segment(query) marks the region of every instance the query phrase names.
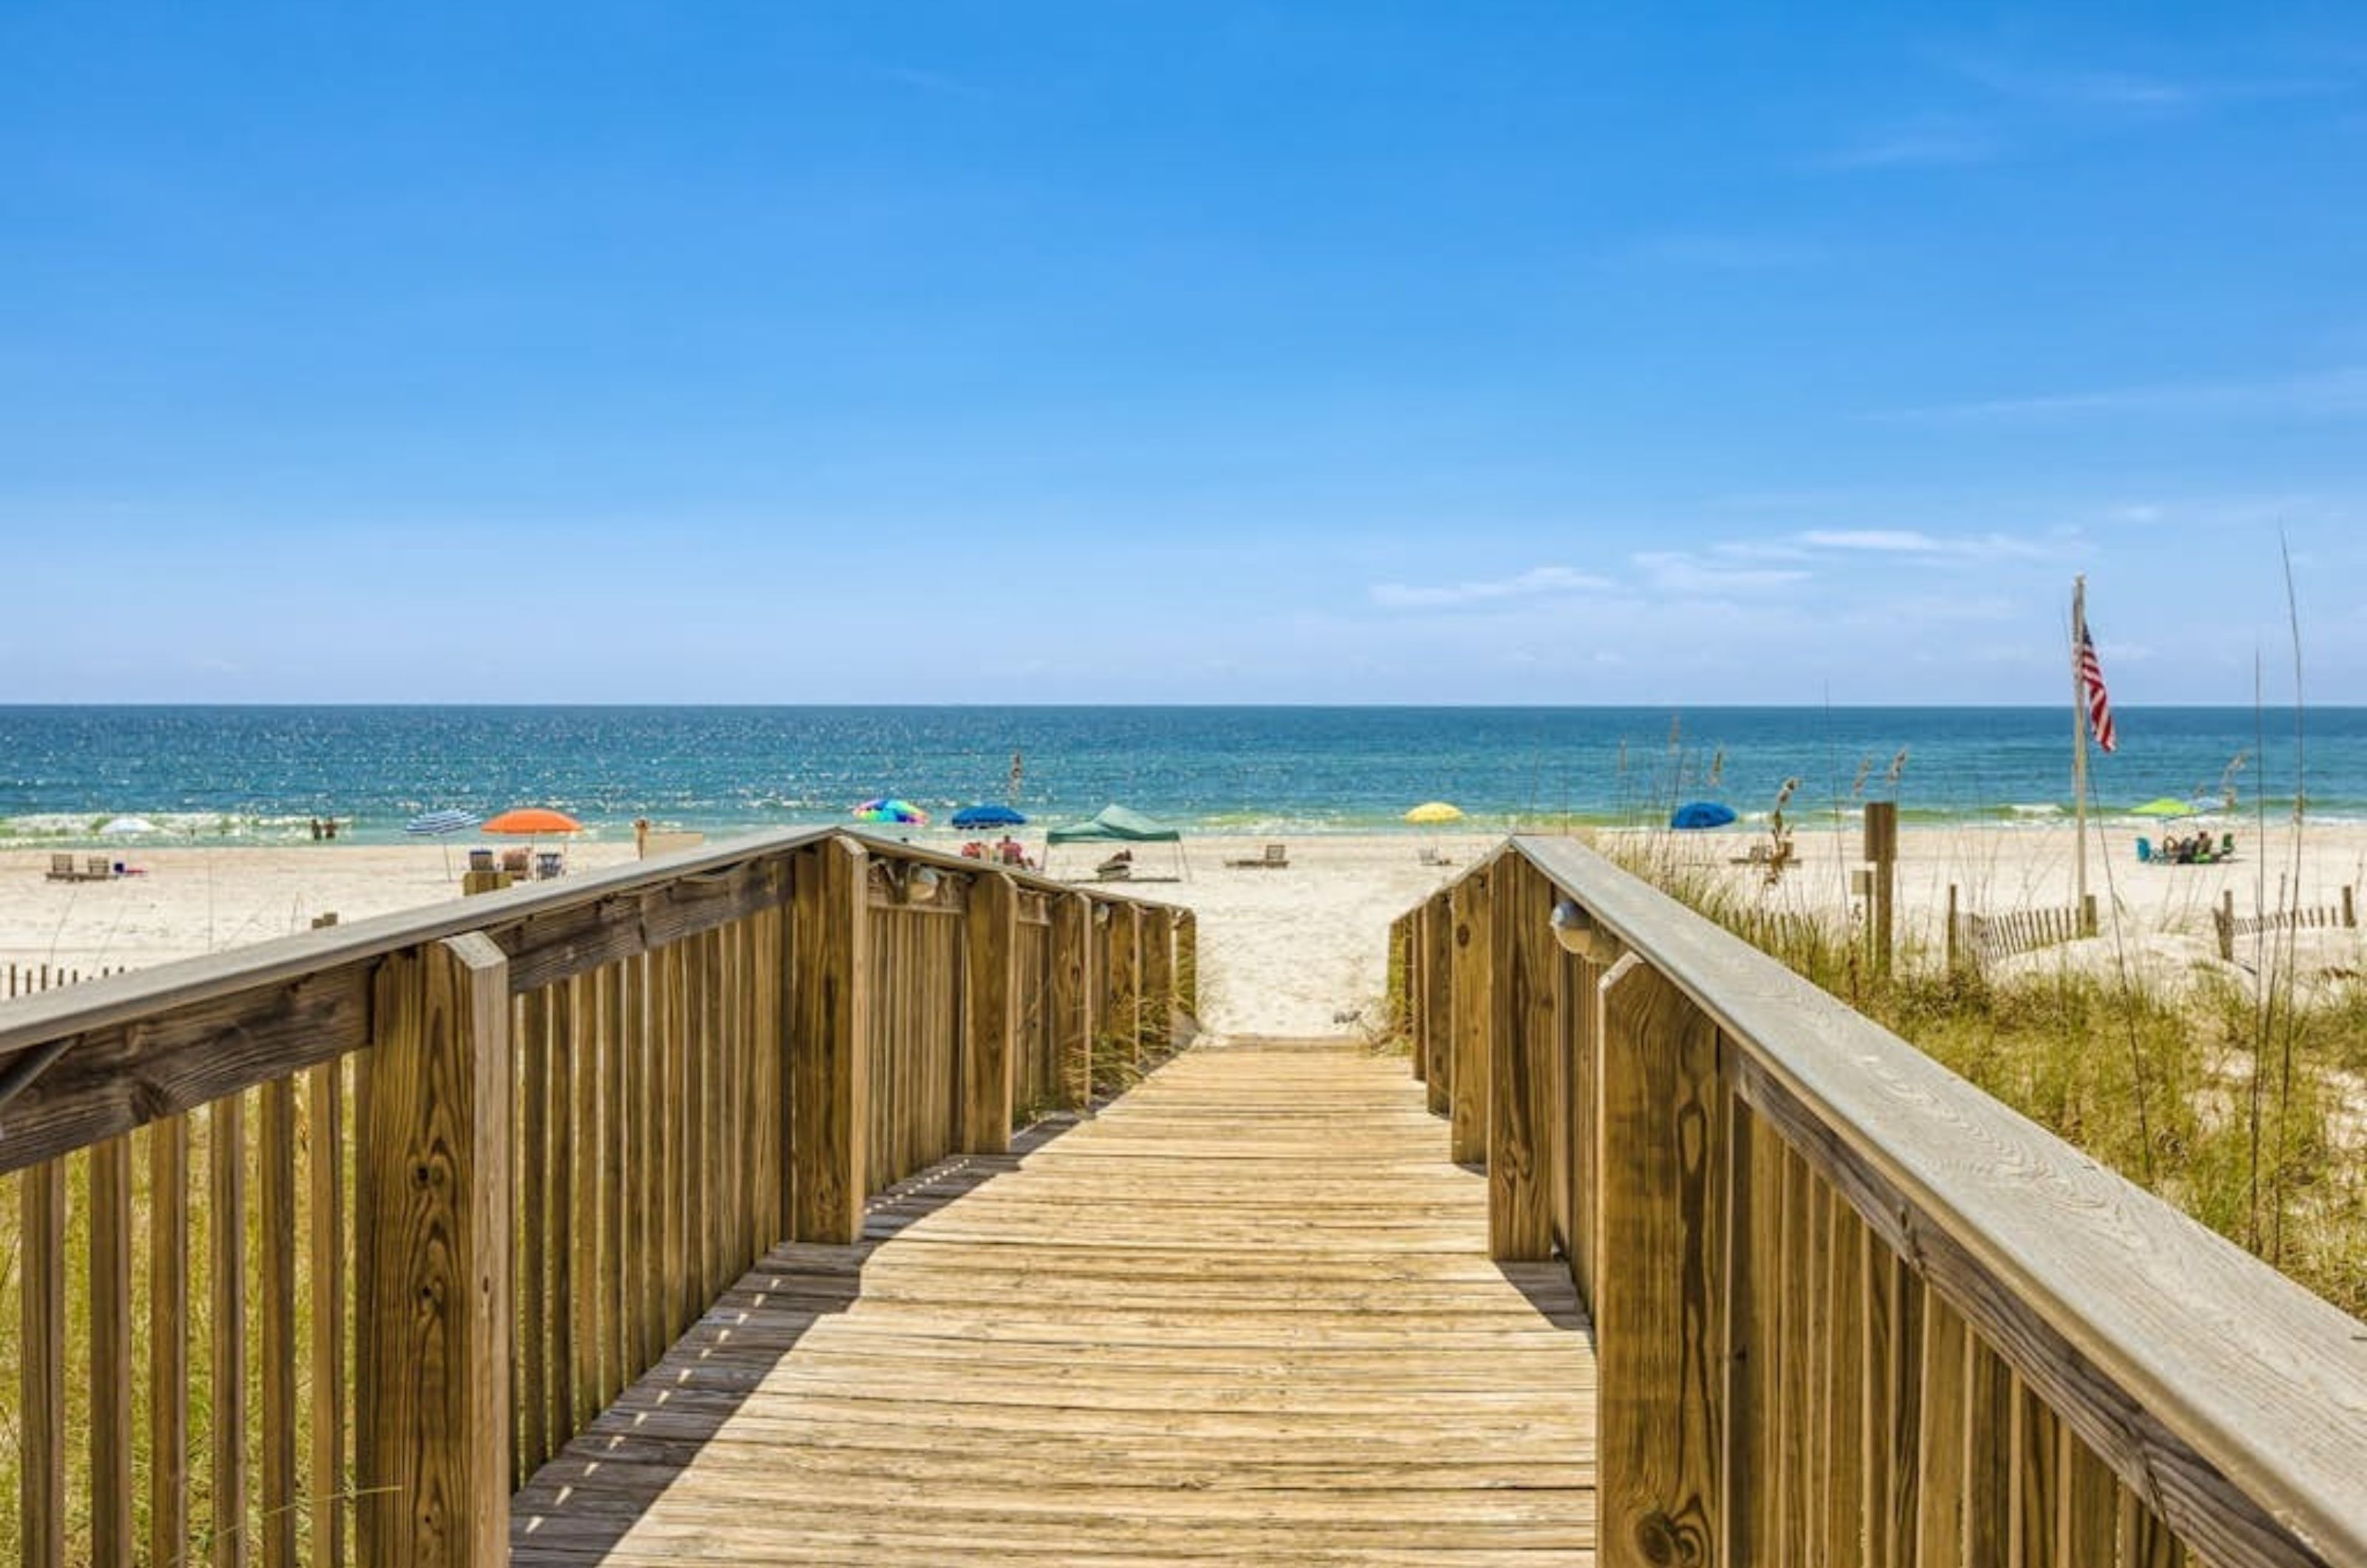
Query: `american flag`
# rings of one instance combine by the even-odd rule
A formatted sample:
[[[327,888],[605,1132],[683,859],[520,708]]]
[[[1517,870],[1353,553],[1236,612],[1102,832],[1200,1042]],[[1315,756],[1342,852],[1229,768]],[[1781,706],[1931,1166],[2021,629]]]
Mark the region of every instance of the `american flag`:
[[[2101,750],[2108,753],[2116,750],[2116,732],[2104,681],[2092,637],[2083,623],[2080,631],[2080,644],[2078,654],[2079,683],[2086,705],[2090,728]]]

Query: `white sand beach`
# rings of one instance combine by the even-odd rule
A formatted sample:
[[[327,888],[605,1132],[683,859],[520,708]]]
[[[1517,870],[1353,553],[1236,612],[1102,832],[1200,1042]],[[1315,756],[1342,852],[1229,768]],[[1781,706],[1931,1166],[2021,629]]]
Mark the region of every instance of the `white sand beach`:
[[[1141,894],[1190,907],[1200,914],[1205,1015],[1211,1025],[1235,1032],[1323,1034],[1373,1013],[1383,991],[1385,931],[1394,916],[1492,847],[1496,834],[1191,838],[1185,880],[1138,884]],[[146,874],[105,882],[49,882],[47,852],[0,853],[0,964],[80,969],[142,967],[300,931],[326,911],[348,919],[436,902],[458,894],[439,846],[333,844],[267,848],[157,848],[129,856]],[[2239,859],[2226,865],[2138,865],[2132,830],[2110,829],[2111,856],[2091,841],[2090,885],[2108,915],[2101,938],[2025,956],[2018,964],[2141,964],[2157,975],[2186,973],[2217,959],[2210,912],[2231,888],[2239,914],[2284,903],[2292,887],[2303,905],[2338,906],[2342,887],[2367,881],[2367,824],[2316,824],[2307,828],[2296,874],[2287,833],[2272,828],[2264,845],[2238,825]],[[1913,935],[1936,946],[1951,884],[1965,910],[1988,913],[2070,903],[2073,839],[2067,828],[1911,829],[1901,834],[1900,919]],[[1657,836],[1669,852],[1716,867],[1772,906],[1842,921],[1860,840],[1855,829],[1799,831],[1799,864],[1773,888],[1761,888],[1756,871],[1728,863],[1753,841],[1740,833]],[[2302,933],[2303,965],[2322,970],[2361,967],[2359,931],[2333,930]],[[569,863],[579,872],[630,861],[631,845],[592,842],[572,847]],[[1272,870],[1227,867],[1276,841],[1287,844],[1288,866]],[[1452,865],[1423,864],[1423,849],[1435,848]]]

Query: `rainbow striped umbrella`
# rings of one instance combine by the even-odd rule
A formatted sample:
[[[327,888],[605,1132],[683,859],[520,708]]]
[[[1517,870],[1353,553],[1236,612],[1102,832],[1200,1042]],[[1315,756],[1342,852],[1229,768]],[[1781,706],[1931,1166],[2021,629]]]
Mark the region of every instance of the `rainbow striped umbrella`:
[[[855,807],[852,813],[855,819],[866,822],[907,825],[926,825],[930,819],[927,812],[907,801],[894,797],[882,797],[869,800]]]

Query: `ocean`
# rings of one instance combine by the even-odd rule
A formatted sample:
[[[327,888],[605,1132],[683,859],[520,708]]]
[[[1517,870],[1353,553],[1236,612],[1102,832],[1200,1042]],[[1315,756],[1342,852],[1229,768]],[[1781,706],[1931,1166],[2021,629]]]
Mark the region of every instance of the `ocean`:
[[[603,839],[626,835],[633,819],[710,833],[844,820],[855,803],[880,794],[901,795],[942,818],[965,802],[1006,800],[1014,752],[1024,761],[1016,805],[1038,825],[1088,815],[1112,800],[1206,833],[1364,831],[1399,827],[1409,807],[1437,798],[1458,804],[1482,830],[1528,823],[1646,823],[1680,800],[1714,799],[1758,820],[1788,777],[1802,781],[1790,810],[1800,818],[1866,797],[1897,799],[1909,821],[2045,822],[2070,809],[2068,709],[1976,708],[870,707],[0,706],[0,844],[80,844],[115,815],[142,816],[168,837],[206,843],[306,840],[313,817],[336,816],[343,838],[390,842],[416,813],[449,807],[487,813],[527,803],[568,810]],[[2217,795],[2230,773],[2244,808],[2286,809],[2296,787],[2292,711],[2139,707],[2119,712],[2121,750],[2093,759],[2095,797],[2108,813],[2160,796]],[[2314,814],[2367,818],[2367,707],[2306,713],[2307,800]]]

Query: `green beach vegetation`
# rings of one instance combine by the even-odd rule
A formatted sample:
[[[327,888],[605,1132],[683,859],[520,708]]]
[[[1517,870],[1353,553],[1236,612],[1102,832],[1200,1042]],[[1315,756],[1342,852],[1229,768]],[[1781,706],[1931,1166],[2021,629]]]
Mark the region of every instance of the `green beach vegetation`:
[[[2319,975],[2305,985],[2291,953],[2271,947],[2258,979],[2225,965],[2200,965],[2178,986],[2144,968],[2102,976],[2057,954],[2041,953],[1989,976],[1908,939],[1887,975],[1877,972],[1843,916],[1823,919],[1765,908],[1753,885],[1671,852],[1664,835],[1608,835],[1598,847],[1615,861],[1787,964],[1988,1092],[2151,1190],[2349,1313],[2367,1315],[2367,996],[2354,980]]]

